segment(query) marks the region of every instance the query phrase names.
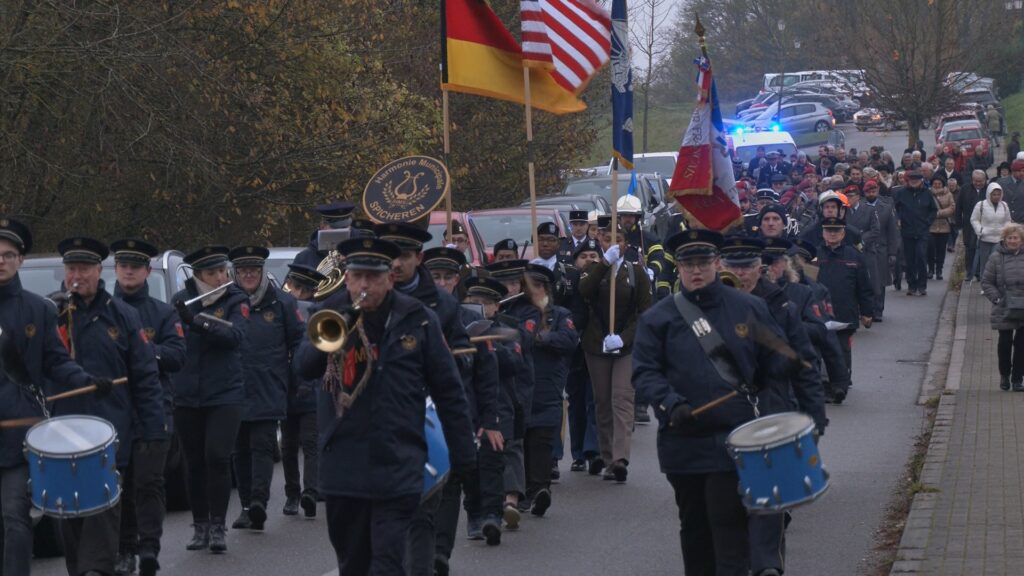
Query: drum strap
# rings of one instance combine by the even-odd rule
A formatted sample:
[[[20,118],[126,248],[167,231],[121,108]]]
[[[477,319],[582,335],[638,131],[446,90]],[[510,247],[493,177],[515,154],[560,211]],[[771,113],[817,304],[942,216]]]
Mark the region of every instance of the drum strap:
[[[733,357],[719,333],[713,327],[699,307],[687,300],[680,291],[673,296],[674,303],[680,314],[691,328],[706,355],[712,363],[719,375],[730,387],[748,394],[751,389],[744,381]]]

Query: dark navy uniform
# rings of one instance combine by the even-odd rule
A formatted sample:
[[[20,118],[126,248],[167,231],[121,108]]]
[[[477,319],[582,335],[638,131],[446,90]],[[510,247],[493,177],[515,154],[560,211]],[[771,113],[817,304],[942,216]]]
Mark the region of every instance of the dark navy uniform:
[[[423,435],[425,401],[428,394],[434,399],[444,432],[452,465],[458,477],[474,466],[476,453],[468,407],[454,360],[447,347],[436,315],[416,300],[391,289],[377,310],[361,312],[366,334],[374,350],[360,352],[362,345],[356,343],[355,357],[363,370],[372,369],[362,392],[339,417],[338,394],[356,384],[350,379],[325,384],[319,394],[318,408],[320,436],[320,493],[326,498],[329,536],[337,552],[340,574],[403,574],[407,534],[421,498],[427,450]],[[391,241],[355,239],[340,243],[338,250],[347,257],[348,270],[363,269],[386,273],[399,250]],[[296,363],[301,376],[312,379],[325,374],[329,355],[318,350],[307,340],[300,346]],[[342,310],[352,307],[348,291],[330,296],[319,308]],[[371,368],[365,358],[375,357]]]
[[[581,471],[600,454],[598,440],[593,388],[582,345],[574,351],[566,384],[566,393],[568,401],[568,425],[573,463],[570,468],[575,471]],[[568,306],[571,313],[576,331],[583,338],[590,315],[589,304],[578,289]],[[602,252],[598,241],[589,238],[577,247],[573,255],[573,262],[584,251],[596,252],[599,256]]]
[[[270,250],[256,246],[243,246],[232,250],[228,255],[236,271],[248,268],[260,269],[261,282],[249,297],[250,318],[246,325],[247,345],[243,353],[246,401],[236,442],[234,462],[242,513],[233,528],[263,529],[274,466],[273,455],[277,440],[277,422],[287,416],[287,396],[292,373],[291,360],[305,334],[305,325],[298,312],[295,298],[272,285],[263,267]]]
[[[244,374],[242,357],[246,344],[246,324],[250,316],[248,295],[233,284],[186,307],[185,301],[200,295],[200,286],[196,278],[189,278],[185,289],[175,294],[172,300],[182,320],[186,337],[186,364],[172,379],[176,395],[175,422],[189,469],[189,489],[195,533],[187,548],[191,550],[210,548],[215,551],[226,551],[224,522],[231,491],[231,453],[234,447],[245,403]],[[221,246],[208,246],[186,256],[185,260],[196,272],[227,267],[228,248]],[[202,290],[219,288],[211,285]]]
[[[708,323],[722,338],[743,381],[761,391],[758,398],[778,397],[787,390],[787,360],[747,336],[752,321],[783,339],[782,333],[762,300],[724,285],[716,279],[702,288],[658,301],[641,317],[633,350],[633,382],[644,398],[652,405],[659,420],[658,453],[660,466],[674,488],[679,512],[684,563],[687,574],[747,575],[751,564],[747,516],[736,489],[738,480],[733,462],[726,449],[726,437],[736,427],[755,418],[753,403],[739,396],[695,418],[689,416],[690,408],[700,406],[734,391],[705,354],[694,331],[678,311],[674,298],[685,298],[701,310]],[[721,235],[706,231],[688,231],[672,237],[667,244],[677,259],[712,258],[721,242]]]
[[[320,229],[340,229],[349,228],[353,224],[351,215],[355,206],[350,202],[342,201],[340,202],[330,202],[316,206],[316,211],[321,217],[321,226],[311,234],[308,246],[296,256],[294,262],[315,269],[327,255],[329,251],[321,251],[318,242]]]
[[[128,572],[134,571],[135,555],[139,555],[141,573],[153,573],[159,565],[157,561],[166,508],[164,478],[165,464],[173,436],[173,390],[170,379],[171,374],[181,369],[185,360],[185,344],[183,330],[177,314],[173,307],[150,296],[148,282],[144,282],[134,292],[126,293],[120,284],[115,284],[113,295],[135,309],[139,314],[146,337],[154,348],[163,392],[163,404],[166,417],[167,433],[150,437],[142,433],[133,447],[130,464],[124,475],[122,502],[120,549],[118,568]],[[148,268],[152,257],[160,253],[156,247],[140,240],[121,240],[111,244],[116,265],[128,265]],[[141,428],[140,422],[136,422],[136,429]]]
[[[128,377],[128,384],[57,401],[51,408],[52,415],[93,415],[109,421],[116,429],[118,440],[117,465],[121,470],[128,465],[136,437],[143,439],[166,438],[167,428],[157,360],[135,309],[110,295],[99,280],[91,301],[87,302],[75,291],[71,296],[65,316],[68,344],[76,360],[91,374],[111,379]],[[92,570],[107,573],[114,572],[120,540],[119,533],[121,510],[119,505],[89,517],[61,520],[68,574],[79,574]],[[77,237],[64,240],[57,246],[66,266],[80,265],[100,267],[109,250],[103,243],[87,238]],[[59,386],[53,386],[52,394],[66,391]]]

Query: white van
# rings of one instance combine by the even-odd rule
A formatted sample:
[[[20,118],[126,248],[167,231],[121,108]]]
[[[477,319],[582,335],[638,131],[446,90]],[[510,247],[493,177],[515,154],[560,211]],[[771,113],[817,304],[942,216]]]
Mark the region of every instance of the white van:
[[[745,167],[756,156],[756,149],[760,146],[764,146],[766,151],[781,150],[788,163],[790,155],[798,153],[798,148],[789,132],[781,131],[755,132],[739,131],[730,133],[727,138],[728,149],[734,159],[739,158]]]

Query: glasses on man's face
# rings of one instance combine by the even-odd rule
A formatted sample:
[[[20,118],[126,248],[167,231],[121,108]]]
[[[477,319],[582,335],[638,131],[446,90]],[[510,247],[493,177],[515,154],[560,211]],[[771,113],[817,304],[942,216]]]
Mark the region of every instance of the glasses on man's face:
[[[705,271],[710,269],[714,263],[714,260],[710,259],[699,259],[695,260],[686,260],[679,263],[680,267],[684,270],[689,272],[700,271]]]
[[[14,261],[18,258],[19,254],[17,252],[9,251],[7,252],[0,253],[0,259],[6,262],[10,262]]]
[[[262,273],[262,269],[258,268],[240,268],[236,269],[236,273],[240,276],[247,277],[254,277],[258,276]]]

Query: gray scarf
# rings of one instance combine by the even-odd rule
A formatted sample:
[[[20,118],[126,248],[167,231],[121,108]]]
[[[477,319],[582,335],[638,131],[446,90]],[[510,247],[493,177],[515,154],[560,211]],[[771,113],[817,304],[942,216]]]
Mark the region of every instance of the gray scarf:
[[[255,292],[249,296],[251,307],[257,307],[265,296],[270,284],[269,276],[265,270],[261,273],[261,281]]]
[[[204,308],[211,306],[220,298],[224,295],[225,291],[224,290],[220,290],[202,298],[201,303]],[[193,277],[199,294],[205,294],[217,288],[217,286],[212,286],[203,282],[197,277]]]

